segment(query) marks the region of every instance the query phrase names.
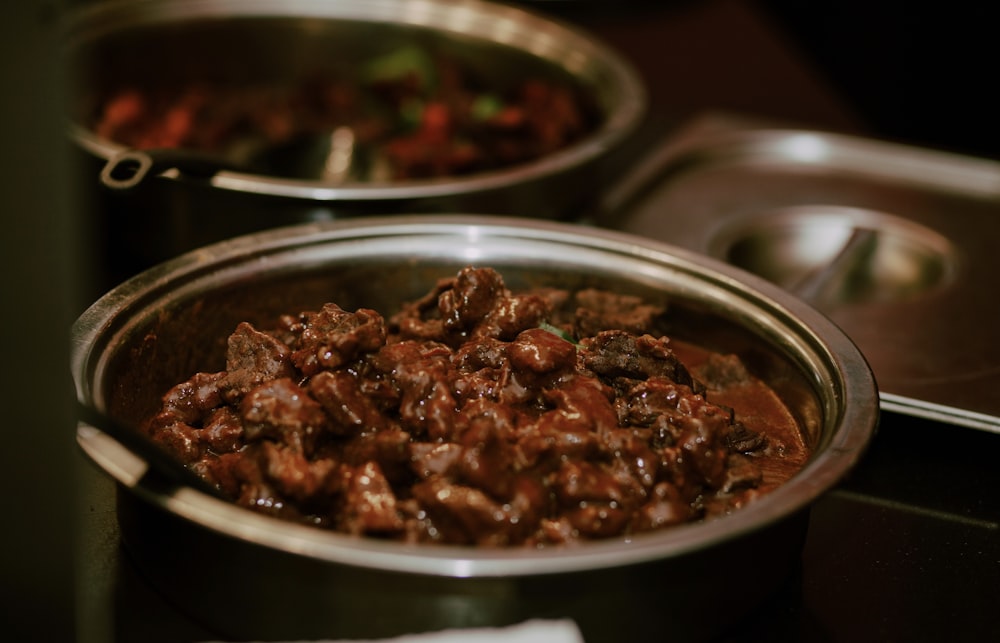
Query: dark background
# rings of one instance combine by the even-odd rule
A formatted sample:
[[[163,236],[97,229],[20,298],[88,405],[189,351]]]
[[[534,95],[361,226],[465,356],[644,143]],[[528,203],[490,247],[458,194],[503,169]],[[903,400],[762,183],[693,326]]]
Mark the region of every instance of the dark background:
[[[0,100],[0,195],[0,299],[3,303],[0,327],[0,409],[0,510],[4,515],[0,535],[0,637],[8,641],[74,641],[73,553],[76,510],[73,493],[73,471],[77,462],[72,438],[75,425],[69,408],[72,392],[67,365],[68,329],[76,306],[77,278],[84,278],[74,256],[78,226],[73,217],[61,125],[61,87],[56,55],[58,6],[41,0],[7,0],[0,5],[0,66],[3,91]]]
[[[754,0],[786,33],[865,120],[875,134],[899,141],[994,158],[1000,157],[1000,97],[997,66],[1000,62],[995,3],[960,0],[948,2],[907,2],[900,0]]]
[[[744,0],[739,3],[773,25],[782,44],[795,49],[802,63],[814,69],[817,79],[839,95],[859,119],[867,134],[885,139],[971,155],[1000,158],[1000,126],[996,123],[1000,108],[997,67],[1000,62],[997,22],[1000,11],[996,2],[969,0],[942,2],[915,2],[904,0]],[[672,11],[679,15],[722,3],[709,0],[542,0],[518,3],[574,20],[580,19],[589,26],[604,20],[613,21],[619,12]],[[732,60],[737,67],[746,61]]]
[[[859,118],[867,134],[906,143],[972,155],[1000,158],[1000,127],[996,126],[1000,107],[997,66],[1000,62],[996,3],[973,0],[953,0],[949,2],[915,2],[903,0],[737,0],[728,4],[741,4],[774,26],[784,45],[795,49],[802,63],[812,68],[818,79],[838,94]],[[622,12],[673,12],[679,16],[723,3],[706,0],[543,0],[515,3],[592,26],[614,21]],[[732,60],[733,65],[752,64],[745,60]],[[695,67],[700,61],[686,61]]]

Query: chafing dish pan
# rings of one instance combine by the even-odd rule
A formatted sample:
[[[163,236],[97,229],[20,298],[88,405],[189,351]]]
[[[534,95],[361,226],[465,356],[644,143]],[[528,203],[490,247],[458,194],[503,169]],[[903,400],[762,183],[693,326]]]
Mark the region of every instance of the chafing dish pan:
[[[544,284],[566,287],[595,286],[667,301],[678,323],[676,336],[737,354],[781,395],[797,419],[814,453],[804,468],[780,488],[723,518],[618,540],[545,550],[423,546],[352,537],[274,519],[154,478],[137,457],[91,426],[79,426],[78,441],[90,458],[119,483],[119,518],[124,544],[143,574],[174,604],[221,636],[243,639],[375,637],[455,627],[509,624],[530,618],[573,618],[589,643],[641,639],[702,640],[729,627],[782,584],[797,567],[811,503],[840,480],[860,458],[877,424],[876,385],[861,353],[839,329],[809,306],[760,278],[692,252],[637,237],[570,224],[487,217],[400,216],[311,224],[264,232],[200,249],[159,265],[118,286],[90,307],[74,325],[72,367],[79,398],[132,425],[157,406],[160,394],[190,371],[219,369],[227,336],[238,321],[265,319],[289,310],[306,310],[325,301],[387,311],[468,263],[496,267],[513,290]]]

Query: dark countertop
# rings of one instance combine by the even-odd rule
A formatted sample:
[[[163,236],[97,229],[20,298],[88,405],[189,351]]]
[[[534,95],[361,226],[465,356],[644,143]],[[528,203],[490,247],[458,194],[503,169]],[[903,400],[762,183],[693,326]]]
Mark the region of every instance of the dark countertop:
[[[800,573],[749,625],[748,631],[726,641],[980,641],[992,639],[1000,629],[1000,614],[995,607],[1000,578],[1000,498],[986,491],[1000,483],[1000,468],[996,464],[1000,436],[892,414],[883,414],[878,435],[855,473],[814,506]]]
[[[748,621],[724,641],[731,643],[758,641],[878,641],[985,640],[1000,631],[1000,610],[996,610],[996,588],[1000,586],[1000,497],[993,490],[1000,489],[1000,436],[884,413],[880,430],[856,472],[815,506],[799,572]],[[651,103],[648,131],[660,136],[708,108],[784,120],[819,129],[870,134],[863,121],[775,24],[750,3],[737,0],[701,1],[617,4],[613,10],[600,3],[535,3],[591,30],[632,61],[649,84]],[[201,641],[214,637],[170,608],[141,577],[123,552],[116,528],[112,484],[87,463],[81,467],[83,556],[81,641]]]

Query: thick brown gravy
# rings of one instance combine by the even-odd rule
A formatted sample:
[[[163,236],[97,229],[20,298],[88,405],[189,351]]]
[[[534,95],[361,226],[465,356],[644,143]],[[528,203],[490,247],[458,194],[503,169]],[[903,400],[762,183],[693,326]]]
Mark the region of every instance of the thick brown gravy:
[[[663,310],[632,297],[592,289],[573,293],[552,288],[514,295],[494,269],[469,267],[388,319],[371,310],[344,311],[334,304],[281,318],[277,327],[261,331],[244,322],[231,334],[225,371],[199,374],[173,388],[146,426],[152,437],[243,507],[349,534],[418,542],[537,547],[630,535],[726,514],[787,480],[805,462],[809,452],[788,409],[765,383],[750,375],[738,359],[651,334]]]

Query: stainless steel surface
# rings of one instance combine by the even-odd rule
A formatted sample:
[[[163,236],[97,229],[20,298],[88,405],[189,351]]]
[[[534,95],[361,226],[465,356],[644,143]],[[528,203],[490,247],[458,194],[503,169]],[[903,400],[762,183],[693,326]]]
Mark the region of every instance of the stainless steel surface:
[[[995,240],[1000,239],[1000,163],[850,136],[798,129],[725,115],[709,115],[682,127],[607,195],[602,205],[602,224],[675,244],[745,268],[789,290],[808,286],[799,292],[844,329],[859,346],[875,372],[884,409],[1000,433],[1000,343],[995,340],[991,321],[1000,315],[1000,299],[996,296],[1000,259]]]
[[[677,632],[719,626],[689,603],[716,594],[729,574],[751,573],[762,598],[793,566],[801,544],[803,511],[856,464],[873,432],[878,411],[872,374],[855,346],[820,314],[765,281],[693,253],[633,237],[572,225],[487,217],[395,217],[362,221],[306,225],[244,237],[184,255],[120,285],[88,309],[75,324],[72,368],[79,398],[133,425],[152,410],[167,387],[193,371],[218,369],[225,338],[240,319],[263,323],[281,312],[312,308],[329,299],[347,308],[365,306],[385,311],[427,290],[436,280],[469,263],[496,266],[513,289],[545,284],[567,287],[597,286],[669,301],[678,327],[673,336],[741,354],[755,372],[778,390],[798,420],[815,453],[803,471],[771,494],[723,519],[612,541],[545,550],[418,546],[351,537],[265,517],[185,488],[177,489],[147,477],[143,461],[106,435],[81,427],[77,438],[87,455],[126,489],[120,515],[125,542],[150,577],[185,606],[224,631],[250,636],[365,635],[511,621],[535,615],[566,615],[578,620],[589,641],[614,640],[623,632],[654,633],[665,611],[670,611]],[[203,563],[224,569],[211,588],[192,586],[191,577]],[[366,600],[395,614],[391,622],[372,624]],[[669,594],[678,602],[669,608],[660,604]],[[239,603],[238,618],[226,606]],[[343,609],[323,611],[333,601]]]
[[[592,97],[603,117],[596,130],[576,143],[531,162],[462,177],[390,182],[328,182],[226,170],[206,180],[174,172],[162,173],[143,194],[110,202],[97,183],[101,165],[124,148],[95,134],[78,119],[70,125],[70,136],[83,155],[84,182],[91,176],[99,215],[115,208],[124,212],[108,224],[113,252],[145,251],[143,268],[186,250],[236,235],[282,225],[376,213],[461,211],[547,218],[566,217],[600,186],[601,159],[634,131],[646,113],[646,90],[630,64],[592,35],[570,25],[511,6],[468,0],[287,0],[149,0],[145,2],[96,3],[73,15],[66,28],[66,51],[76,79],[74,112],[86,109],[88,98],[105,87],[128,82],[142,87],[168,80],[223,80],[236,83],[268,79],[292,82],[321,70],[352,69],[373,57],[405,47],[434,43],[477,71],[482,80],[504,88],[525,75],[570,79]]]
[[[84,432],[99,432],[105,434],[143,460],[147,468],[154,469],[158,475],[178,486],[190,487],[204,494],[222,499],[229,499],[216,487],[211,485],[144,433],[130,426],[123,425],[104,413],[97,411],[89,405],[77,402],[76,409],[78,423],[84,424],[77,429]]]
[[[248,146],[237,155],[214,155],[177,148],[130,149],[113,153],[101,170],[100,179],[102,185],[111,190],[133,190],[141,187],[146,179],[170,172],[175,177],[184,176],[207,180],[224,171],[233,171],[242,173],[315,180],[329,188],[350,181],[355,139],[353,130],[347,126],[339,126],[332,131],[297,137],[284,144]]]

